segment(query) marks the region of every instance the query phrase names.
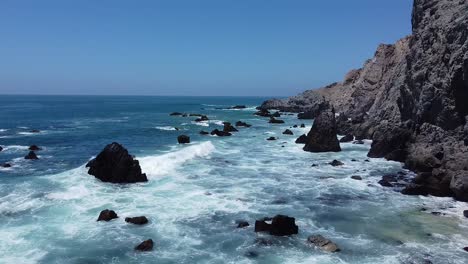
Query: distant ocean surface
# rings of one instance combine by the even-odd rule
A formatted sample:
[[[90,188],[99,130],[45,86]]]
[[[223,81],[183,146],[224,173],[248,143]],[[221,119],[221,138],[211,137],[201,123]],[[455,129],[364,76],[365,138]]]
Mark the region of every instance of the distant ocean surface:
[[[342,144],[343,151],[339,153],[306,153],[293,141],[311,129],[312,121],[304,120],[307,128],[291,128],[295,136],[281,134],[285,129],[304,122],[293,116],[282,116],[285,124],[271,125],[266,118],[254,116],[255,109],[265,98],[251,97],[53,96],[0,96],[0,164],[9,163],[12,168],[0,168],[0,263],[269,263],[431,263],[467,263],[468,255],[460,249],[468,245],[468,221],[461,219],[465,204],[446,198],[405,196],[389,188],[383,188],[377,183],[383,175],[403,171],[401,163],[375,159],[365,162],[371,142],[360,145],[349,143]],[[108,144],[115,141],[123,144],[140,162],[143,171],[150,182],[130,185],[104,183],[89,175],[84,165]],[[265,234],[256,234],[253,229],[255,219],[283,214],[296,218],[300,234],[290,237],[273,238]],[[240,120],[253,125],[249,128],[241,128],[231,137],[201,136],[198,131],[222,128],[222,121],[236,122]],[[342,251],[338,253],[327,253],[309,246],[306,241],[310,234],[321,234],[339,245]],[[109,222],[96,222],[99,212],[105,209],[115,210],[120,218]],[[193,117],[168,116],[175,112],[206,114],[211,119],[207,122],[195,123]],[[146,215],[151,222],[143,226],[135,226],[125,223],[124,217]],[[153,251],[145,253],[135,252],[133,247],[150,237],[155,243]],[[42,148],[36,161],[24,160],[28,147],[34,144]],[[185,145],[177,145],[177,135],[190,135],[192,143]],[[249,228],[236,229],[236,219],[250,222]],[[342,161],[345,166],[333,167],[327,164],[334,159]],[[234,105],[247,105],[243,110],[223,109]],[[270,243],[259,243],[258,238],[271,239]],[[352,175],[362,176],[362,181],[350,179]],[[279,137],[277,141],[266,141],[269,136]]]

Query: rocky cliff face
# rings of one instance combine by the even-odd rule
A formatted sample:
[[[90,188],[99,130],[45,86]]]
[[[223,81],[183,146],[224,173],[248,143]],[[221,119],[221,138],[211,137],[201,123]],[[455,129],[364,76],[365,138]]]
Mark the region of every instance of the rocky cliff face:
[[[350,71],[341,83],[336,83],[320,89],[308,91],[298,96],[285,100],[266,101],[261,108],[274,108],[280,105],[280,109],[298,112],[311,112],[310,117],[316,116],[315,111],[309,111],[308,108],[316,109],[328,101],[342,116],[338,120],[340,133],[350,132],[361,138],[370,138],[374,140],[369,157],[383,157],[404,162],[409,169],[420,172],[412,186],[434,195],[447,196],[454,196],[458,199],[468,201],[468,112],[468,0],[414,0],[412,19],[413,33],[392,45],[380,45],[374,57],[366,62],[362,69]]]

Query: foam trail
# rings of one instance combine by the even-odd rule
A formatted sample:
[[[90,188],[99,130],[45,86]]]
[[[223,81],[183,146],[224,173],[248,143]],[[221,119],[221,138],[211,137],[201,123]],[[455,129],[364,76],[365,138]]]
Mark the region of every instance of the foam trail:
[[[175,131],[178,130],[174,127],[168,126],[158,126],[155,128],[160,130],[167,131]]]
[[[209,141],[195,145],[186,147],[180,150],[158,156],[153,156],[138,158],[143,171],[145,173],[150,177],[153,176],[165,175],[173,171],[181,164],[198,157],[205,157],[211,154],[215,149],[214,145]]]

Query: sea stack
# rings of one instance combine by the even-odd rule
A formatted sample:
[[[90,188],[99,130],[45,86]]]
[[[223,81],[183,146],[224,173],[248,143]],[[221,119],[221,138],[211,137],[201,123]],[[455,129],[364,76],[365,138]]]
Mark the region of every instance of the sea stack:
[[[328,109],[321,112],[314,121],[313,125],[310,131],[307,136],[308,141],[303,149],[304,151],[313,152],[337,152],[341,151],[340,145],[337,136],[337,129],[334,110],[332,109]]]
[[[146,176],[147,175],[141,172],[141,168],[138,161],[133,158],[123,146],[115,142],[114,143],[107,145],[96,158],[88,162],[86,166],[88,169],[88,174],[92,175],[104,182],[119,183],[129,183],[144,182],[148,181]]]

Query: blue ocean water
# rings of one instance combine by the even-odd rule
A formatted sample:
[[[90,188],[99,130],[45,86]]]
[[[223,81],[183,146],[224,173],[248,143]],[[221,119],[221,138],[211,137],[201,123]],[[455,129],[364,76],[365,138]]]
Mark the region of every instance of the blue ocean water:
[[[306,128],[291,128],[295,136],[283,135],[282,131],[302,122],[292,115],[282,117],[286,124],[270,125],[265,118],[254,116],[255,108],[266,98],[252,97],[160,97],[98,96],[0,96],[0,163],[10,163],[12,168],[0,168],[0,263],[428,263],[466,263],[467,255],[460,249],[468,245],[468,223],[461,217],[465,204],[446,198],[404,196],[390,188],[383,188],[377,183],[382,175],[402,171],[402,164],[378,159],[365,160],[371,141],[363,145],[343,144],[341,153],[306,153],[293,140],[310,129],[312,122],[306,121]],[[142,169],[148,176],[150,182],[131,185],[118,185],[100,182],[88,174],[84,164],[114,140],[122,144],[140,161]],[[295,217],[300,230],[297,236],[277,238],[255,233],[253,227],[255,219],[282,214]],[[239,120],[252,124],[251,128],[242,128],[231,137],[199,136],[199,130],[210,131],[221,126],[223,121],[235,122]],[[321,234],[337,243],[343,251],[334,254],[323,252],[308,245],[305,239],[312,234]],[[192,122],[196,118],[168,116],[173,111],[207,114],[211,121],[200,123]],[[104,224],[96,221],[99,212],[106,208],[115,210],[120,218]],[[134,252],[133,247],[149,237],[155,242],[154,251],[146,253]],[[124,217],[146,215],[151,222],[143,227],[125,224]],[[40,145],[39,160],[33,161],[23,159],[31,144]],[[189,135],[193,143],[178,146],[176,137],[181,134]],[[236,220],[247,220],[251,225],[246,229],[236,229]],[[336,168],[327,164],[335,158],[346,164]],[[235,105],[246,105],[247,109],[237,110],[221,109]],[[363,181],[352,180],[351,175],[363,176]],[[258,242],[259,238],[271,240],[267,245]],[[269,136],[279,137],[278,141],[266,141]],[[444,213],[435,216],[434,211]]]

